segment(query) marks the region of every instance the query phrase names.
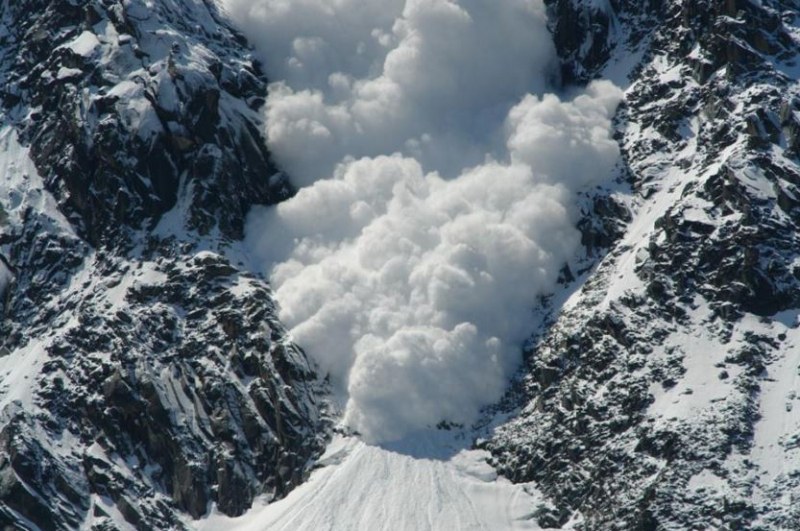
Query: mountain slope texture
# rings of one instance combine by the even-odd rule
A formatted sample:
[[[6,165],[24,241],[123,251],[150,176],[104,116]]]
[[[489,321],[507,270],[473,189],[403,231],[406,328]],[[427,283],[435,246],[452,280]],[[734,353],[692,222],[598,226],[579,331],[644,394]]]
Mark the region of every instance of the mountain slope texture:
[[[357,343],[348,330],[304,347],[282,314],[259,252],[251,247],[253,206],[303,205],[288,167],[306,163],[303,156],[279,168],[284,152],[270,151],[269,95],[288,87],[269,83],[258,54],[224,5],[214,0],[0,0],[0,528],[29,530],[204,529],[573,529],[577,530],[800,529],[800,3],[796,0],[545,0],[547,29],[558,59],[547,86],[566,95],[607,79],[622,90],[610,130],[620,152],[613,179],[570,192],[578,253],[561,265],[530,315],[530,337],[499,401],[482,409],[477,423],[451,419],[374,444],[343,421],[342,384],[314,352],[338,353]],[[429,365],[433,376],[417,386],[441,387],[444,417],[463,401],[442,367]],[[384,398],[393,416],[420,407],[418,387],[405,398],[389,377]],[[368,164],[337,170],[357,183]],[[333,77],[324,81],[340,92],[354,82]],[[394,1],[398,10],[438,0]],[[313,39],[295,40],[297,50],[313,49]],[[399,206],[422,203],[409,191]],[[371,426],[364,407],[357,427]],[[412,363],[398,354],[398,371]],[[375,34],[381,44],[395,37]]]
[[[46,529],[101,528],[118,519],[140,529],[180,528],[182,515],[201,516],[211,501],[230,514],[242,513],[260,493],[278,497],[302,480],[305,462],[323,447],[316,375],[276,322],[267,284],[234,262],[248,204],[274,202],[289,193],[285,183],[263,179],[274,172],[261,135],[259,107],[266,85],[239,35],[220,19],[217,7],[201,2],[13,2],[2,2],[0,43],[3,84],[2,177],[2,254],[13,279],[5,291],[1,332],[2,430],[0,436],[1,518],[7,525]]]

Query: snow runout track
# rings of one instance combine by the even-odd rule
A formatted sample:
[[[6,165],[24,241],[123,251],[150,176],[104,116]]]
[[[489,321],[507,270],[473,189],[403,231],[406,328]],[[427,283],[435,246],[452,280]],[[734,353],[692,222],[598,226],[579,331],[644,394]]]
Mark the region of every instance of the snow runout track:
[[[486,463],[487,452],[464,449],[465,445],[447,432],[422,432],[390,445],[372,446],[350,437],[336,437],[318,464],[322,467],[315,471],[308,482],[295,490],[286,498],[267,506],[258,506],[242,517],[232,519],[216,513],[196,524],[203,531],[222,529],[245,531],[406,530],[539,530],[531,512],[542,499],[531,485],[513,484],[501,477]]]

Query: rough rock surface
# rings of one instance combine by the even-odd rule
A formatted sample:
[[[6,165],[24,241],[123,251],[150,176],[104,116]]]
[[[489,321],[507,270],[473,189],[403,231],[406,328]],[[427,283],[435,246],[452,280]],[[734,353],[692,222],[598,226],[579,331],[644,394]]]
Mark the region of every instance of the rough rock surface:
[[[309,462],[323,448],[327,432],[318,379],[303,353],[285,339],[265,280],[245,273],[248,259],[238,244],[249,205],[279,201],[293,192],[271,164],[261,133],[260,111],[267,84],[242,37],[222,19],[214,2],[199,0],[5,0],[0,3],[0,273],[0,527],[43,529],[114,529],[122,521],[140,529],[177,529],[215,506],[224,514],[242,514],[258,494],[279,498],[305,478]]]
[[[527,350],[526,364],[502,409],[514,415],[486,442],[500,471],[516,481],[535,481],[551,500],[536,511],[541,525],[585,529],[800,529],[800,419],[797,414],[799,280],[800,176],[797,147],[800,33],[800,4],[792,1],[704,0],[633,2],[624,1],[554,0],[549,3],[566,81],[582,81],[604,75],[629,83],[616,123],[629,183],[606,193],[606,201],[618,208],[592,214],[589,225],[624,220],[617,210],[630,212],[630,220],[607,244],[592,267],[551,300],[551,318]]]

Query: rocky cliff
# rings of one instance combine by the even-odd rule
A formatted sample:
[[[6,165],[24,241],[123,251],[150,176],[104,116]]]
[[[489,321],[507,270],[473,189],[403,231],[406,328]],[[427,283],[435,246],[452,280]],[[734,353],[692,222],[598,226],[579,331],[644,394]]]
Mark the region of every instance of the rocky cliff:
[[[207,512],[212,503],[226,514],[240,514],[260,493],[277,499],[303,480],[308,462],[325,444],[318,378],[302,353],[285,339],[264,279],[248,274],[247,256],[238,245],[249,205],[279,201],[293,192],[271,163],[262,136],[260,111],[267,84],[242,37],[227,24],[211,1],[8,0],[0,3],[0,144],[0,311],[0,524],[35,529],[113,528],[124,521],[140,529],[174,529]]]
[[[798,53],[800,49],[800,21],[797,2],[715,1],[647,2],[563,0],[549,3],[566,81],[578,82],[598,76],[615,77],[629,86],[616,122],[628,179],[617,188],[596,194],[615,208],[588,214],[587,228],[605,219],[615,224],[631,216],[620,232],[598,230],[613,242],[585,261],[589,269],[551,300],[552,319],[530,345],[525,367],[505,406],[517,417],[499,428],[487,443],[503,473],[518,481],[536,481],[553,502],[539,508],[540,524],[557,527],[569,524],[584,529],[795,529],[800,526],[797,442],[800,430],[796,407],[800,263],[797,259],[800,170],[797,157]]]

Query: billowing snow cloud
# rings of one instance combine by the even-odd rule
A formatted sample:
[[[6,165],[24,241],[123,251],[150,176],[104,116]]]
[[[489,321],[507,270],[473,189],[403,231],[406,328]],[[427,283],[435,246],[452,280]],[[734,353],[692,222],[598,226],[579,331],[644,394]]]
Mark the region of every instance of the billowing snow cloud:
[[[399,150],[449,176],[482,161],[493,141],[510,107],[526,92],[541,91],[554,57],[553,44],[547,32],[543,5],[537,0],[504,0],[497,2],[478,0],[225,0],[246,31],[263,52],[269,76],[274,80],[267,106],[267,137],[276,160],[299,186],[329,177],[342,158],[389,154]]]
[[[443,420],[465,423],[473,421],[480,407],[499,399],[519,361],[521,345],[530,333],[531,313],[538,296],[552,289],[560,267],[577,253],[575,192],[609,178],[619,152],[610,135],[610,120],[622,93],[608,82],[597,82],[568,101],[544,92],[554,55],[541,0],[225,0],[228,7],[263,54],[272,85],[266,107],[268,144],[276,159],[301,189],[296,197],[274,208],[256,209],[248,224],[248,240],[270,273],[283,320],[297,341],[331,376],[345,403],[345,421],[371,441],[389,440]]]

